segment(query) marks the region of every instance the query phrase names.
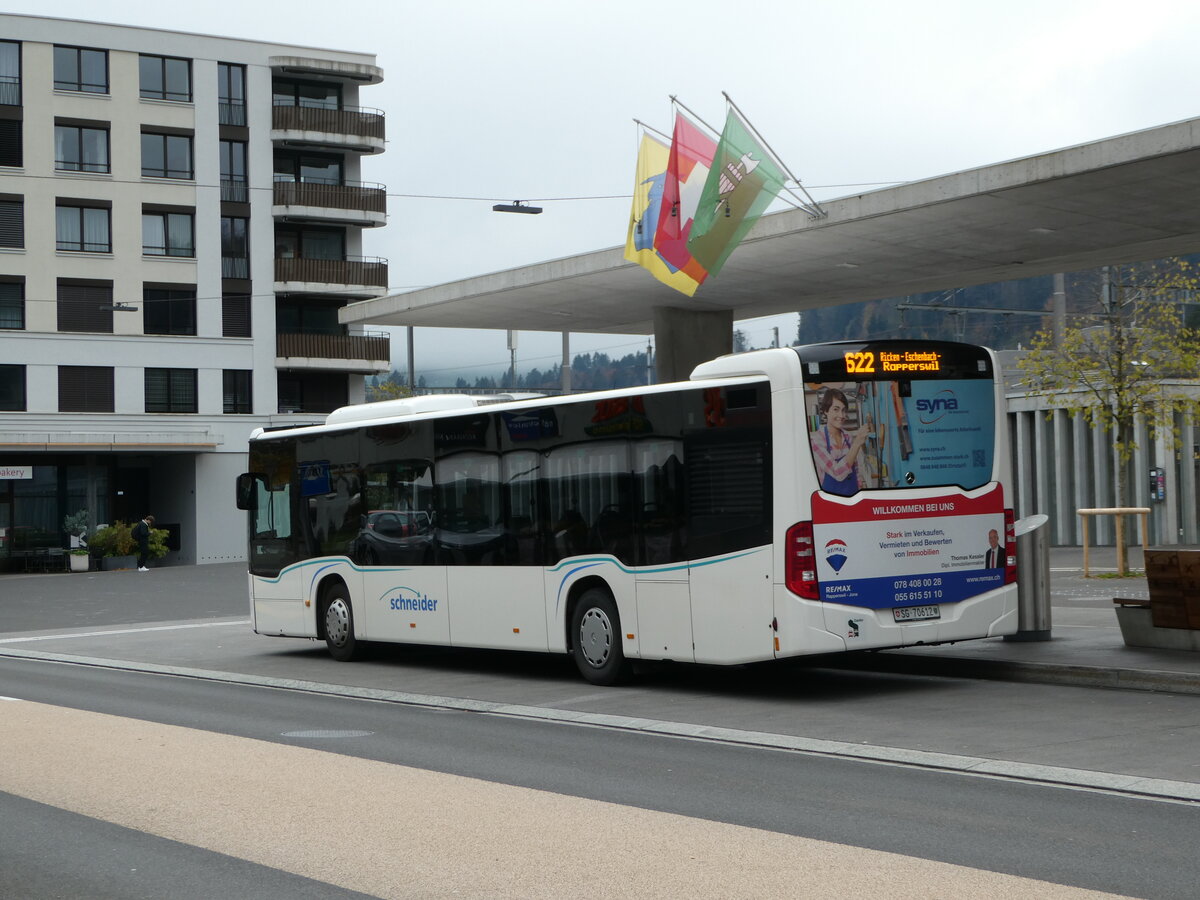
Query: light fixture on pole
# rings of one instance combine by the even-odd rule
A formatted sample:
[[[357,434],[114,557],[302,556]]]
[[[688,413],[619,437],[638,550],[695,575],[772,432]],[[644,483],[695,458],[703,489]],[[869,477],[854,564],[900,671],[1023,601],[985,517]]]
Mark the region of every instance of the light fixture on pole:
[[[544,208],[527,205],[528,201],[515,201],[511,204],[496,204],[492,206],[493,211],[511,213],[534,214],[541,214]]]

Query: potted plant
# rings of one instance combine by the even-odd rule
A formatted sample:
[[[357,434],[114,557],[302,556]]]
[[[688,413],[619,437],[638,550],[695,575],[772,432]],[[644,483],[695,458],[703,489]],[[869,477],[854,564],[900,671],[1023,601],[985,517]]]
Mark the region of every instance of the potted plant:
[[[88,527],[88,514],[86,510],[80,510],[75,513],[64,517],[63,528],[71,538],[71,547],[68,558],[71,572],[89,571],[90,554],[86,539]]]

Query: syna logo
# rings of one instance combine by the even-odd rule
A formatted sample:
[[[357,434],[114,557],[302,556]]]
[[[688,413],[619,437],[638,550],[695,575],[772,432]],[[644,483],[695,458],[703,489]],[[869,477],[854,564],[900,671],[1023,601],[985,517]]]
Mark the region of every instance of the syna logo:
[[[951,389],[944,389],[936,394],[931,398],[921,398],[916,401],[916,407],[919,414],[919,419],[921,423],[926,425],[935,423],[944,417],[949,412],[957,411],[959,407],[957,397]]]

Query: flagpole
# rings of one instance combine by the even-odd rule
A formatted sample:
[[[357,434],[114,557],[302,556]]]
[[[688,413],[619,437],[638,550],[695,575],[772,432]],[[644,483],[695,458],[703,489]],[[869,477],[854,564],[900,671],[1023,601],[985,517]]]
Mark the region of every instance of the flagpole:
[[[771,154],[775,161],[795,182],[806,198],[808,202],[805,207],[805,211],[815,218],[822,218],[827,215],[818,202],[814,199],[796,176],[791,171],[762,135],[738,106],[732,99],[727,92],[722,91],[722,95],[761,142],[766,150]],[[789,193],[793,193],[791,189],[785,187]]]
[[[633,118],[633,121],[644,129],[648,130],[661,137],[669,143],[672,140],[671,137],[636,118]]]
[[[677,105],[683,109],[694,119],[704,126],[714,135],[719,139],[722,133],[715,129],[702,118],[680,101],[679,101],[675,95],[668,95],[673,104]]]

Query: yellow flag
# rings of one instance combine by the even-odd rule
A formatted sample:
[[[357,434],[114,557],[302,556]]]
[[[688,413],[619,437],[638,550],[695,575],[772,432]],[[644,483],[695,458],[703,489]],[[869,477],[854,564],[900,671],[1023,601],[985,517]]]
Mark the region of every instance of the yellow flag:
[[[644,267],[659,281],[689,296],[693,296],[699,283],[682,271],[675,269],[662,258],[654,248],[655,235],[660,213],[669,154],[669,147],[649,134],[644,133],[638,155],[637,170],[630,221],[625,250],[625,259]]]

